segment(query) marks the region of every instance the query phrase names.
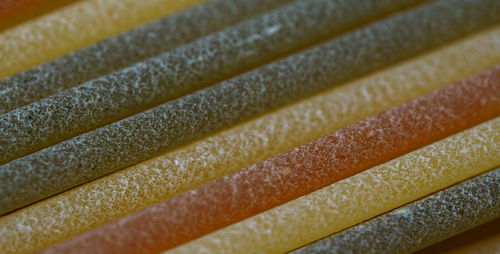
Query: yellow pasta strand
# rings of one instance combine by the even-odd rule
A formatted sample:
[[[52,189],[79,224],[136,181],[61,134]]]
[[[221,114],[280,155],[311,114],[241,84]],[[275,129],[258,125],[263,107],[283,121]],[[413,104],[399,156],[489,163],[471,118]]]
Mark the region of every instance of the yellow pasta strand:
[[[73,3],[80,0],[37,0],[33,1],[29,0],[27,1],[17,0],[19,2],[29,3],[13,11],[5,16],[2,14],[2,10],[0,10],[0,32],[11,27],[18,25],[22,23],[53,11]],[[9,0],[12,2],[16,2],[16,0]],[[0,6],[2,1],[0,0]]]
[[[0,78],[6,77],[33,66],[40,64],[114,35],[160,17],[207,0],[145,0],[141,1],[133,0],[86,0],[71,5],[0,33]]]
[[[207,235],[172,250],[167,253],[239,253],[240,249],[249,253],[282,253],[296,248],[366,220],[486,171],[500,164],[500,117],[480,125],[368,170],[260,214]]]
[[[236,171],[244,167],[301,144],[318,138],[330,132],[451,83],[462,79],[494,65],[500,61],[500,26],[499,26],[401,64],[323,93],[209,137],[89,183],[0,218],[0,245],[6,253],[25,253],[34,251],[48,246],[134,212],[184,191],[200,185],[208,181]]]

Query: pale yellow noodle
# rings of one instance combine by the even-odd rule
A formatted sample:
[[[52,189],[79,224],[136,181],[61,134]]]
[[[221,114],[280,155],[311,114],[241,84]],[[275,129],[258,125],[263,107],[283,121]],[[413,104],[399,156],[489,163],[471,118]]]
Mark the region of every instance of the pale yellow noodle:
[[[4,31],[0,35],[0,78],[6,77],[26,69],[53,59],[96,42],[110,37],[137,26],[207,0],[87,0],[78,2]]]
[[[318,138],[332,131],[459,80],[488,68],[500,62],[500,27],[496,27],[402,63],[395,67],[389,68],[294,104],[214,135],[86,184],[8,215],[0,218],[0,245],[5,253],[28,253],[48,246],[127,215],[179,193],[238,170],[244,167],[304,143]]]
[[[474,176],[500,165],[500,117],[497,118],[375,167],[257,215],[204,236],[165,253],[239,253],[242,249],[247,253],[281,253],[289,251],[364,221]]]

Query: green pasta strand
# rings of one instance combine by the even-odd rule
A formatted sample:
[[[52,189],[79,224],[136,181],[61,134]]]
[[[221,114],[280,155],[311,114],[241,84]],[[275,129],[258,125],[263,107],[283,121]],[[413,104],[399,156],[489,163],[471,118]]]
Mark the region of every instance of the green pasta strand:
[[[122,68],[173,49],[178,46],[240,22],[293,1],[291,0],[213,0],[173,14],[139,27],[73,52],[56,59],[21,72],[10,77],[0,80],[0,93],[3,97],[0,101],[0,114],[4,113],[83,83]]]
[[[0,166],[0,210],[2,214],[149,158],[169,149],[174,148],[292,102],[418,53],[494,23],[499,19],[500,1],[492,0],[446,0],[433,3],[405,13],[400,14],[276,62],[205,89],[161,105],[149,110],[71,139]]]
[[[353,1],[341,0],[301,0],[256,18],[221,31],[144,61],[52,96],[17,109],[0,116],[0,163],[4,163],[120,119],[215,83],[308,45],[318,42],[354,27],[370,21],[398,8],[421,0],[384,0],[380,1],[364,0]]]
[[[290,253],[296,254],[318,253],[411,253],[466,231],[482,224],[500,217],[500,169],[495,169],[481,175],[427,197],[375,218],[296,250]]]

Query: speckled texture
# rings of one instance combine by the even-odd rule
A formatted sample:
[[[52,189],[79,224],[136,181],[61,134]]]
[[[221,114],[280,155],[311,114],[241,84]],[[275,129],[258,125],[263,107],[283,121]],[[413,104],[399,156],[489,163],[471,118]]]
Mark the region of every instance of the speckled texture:
[[[500,61],[500,26],[491,29],[437,49],[417,58],[371,75],[339,88],[334,88],[305,101],[299,102],[267,115],[176,150],[117,172],[0,218],[0,236],[0,246],[8,246],[2,250],[8,253],[30,253],[127,215],[211,180],[232,173],[241,168],[320,137],[332,131],[453,82],[488,68]]]
[[[75,186],[154,156],[162,152],[210,134],[312,94],[326,88],[333,86],[400,59],[429,48],[500,18],[496,13],[500,8],[500,2],[493,0],[474,1],[470,0],[450,0],[437,2],[381,22],[253,71],[125,119],[87,133],[0,166],[0,213],[4,213],[47,197]],[[1,136],[2,153],[11,143],[4,142],[5,133],[12,128],[5,128],[0,132]],[[50,120],[46,124],[53,124]]]
[[[69,241],[61,249],[61,253],[73,249],[86,248],[85,252],[118,253],[137,253],[156,252],[173,247],[301,196],[373,166],[379,164],[500,114],[500,65],[478,75],[452,86],[447,87],[341,129],[314,141],[250,166],[230,175],[220,178],[117,221],[106,225]]]
[[[415,252],[413,254],[485,254],[500,253],[500,215],[498,218],[494,220],[454,236],[443,241],[439,242]]]
[[[0,93],[3,98],[0,102],[0,113],[4,113],[16,108],[30,103],[64,90],[81,84],[87,81],[172,49],[180,45],[239,22],[292,1],[288,0],[269,1],[265,0],[213,0],[165,17],[98,43],[43,64],[24,71],[0,81]]]
[[[295,251],[292,254],[321,253],[395,253],[410,253],[431,245],[438,242],[500,217],[500,168],[489,172],[405,206],[366,222],[362,223]]]
[[[155,19],[201,2],[203,0],[145,0],[141,1],[131,0],[85,0],[63,8],[57,11],[30,21],[0,33],[0,60],[0,79],[53,59],[96,42],[110,37],[127,30]]]
[[[158,56],[68,90],[0,116],[0,163],[17,158],[101,126],[175,98],[232,76],[315,42],[328,38],[338,33],[371,20],[396,8],[392,0],[375,1],[369,0],[354,1],[346,0],[302,0],[246,22],[226,29]],[[403,0],[398,3],[416,2],[414,0]],[[480,24],[470,26],[475,27]]]
[[[137,26],[201,2],[204,0],[145,0],[141,1],[131,0],[84,0],[32,20],[7,30],[0,34],[0,60],[0,78],[6,77],[26,69],[64,55],[70,52],[87,46],[91,44],[110,37]]]
[[[281,253],[292,250],[316,240],[408,203],[488,170],[500,164],[500,118],[496,118],[473,128],[372,168],[302,197],[242,221],[173,249],[170,253],[239,253],[239,250],[244,250],[248,253]]]

